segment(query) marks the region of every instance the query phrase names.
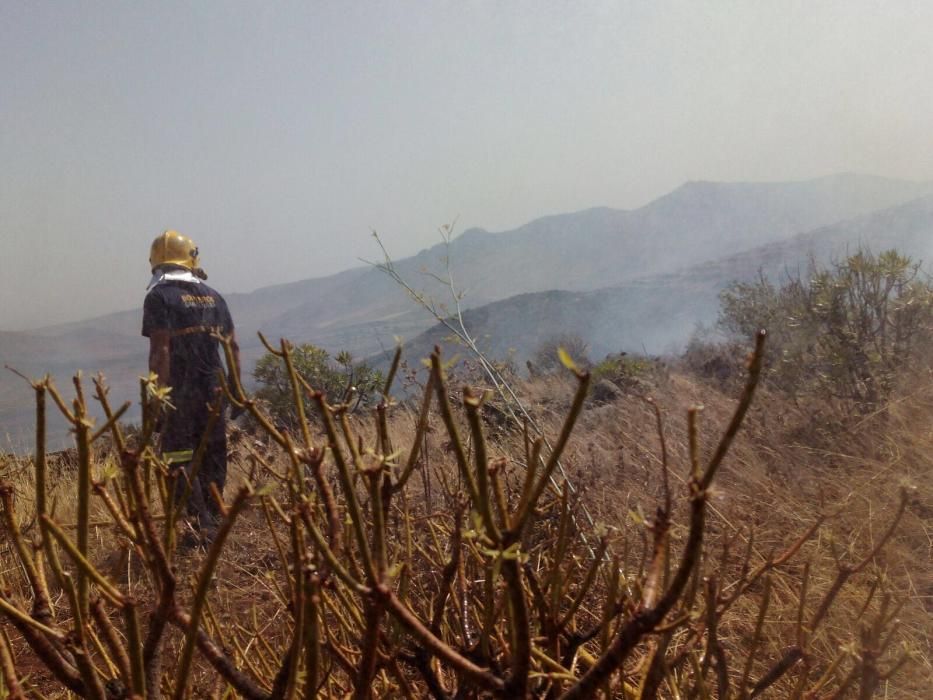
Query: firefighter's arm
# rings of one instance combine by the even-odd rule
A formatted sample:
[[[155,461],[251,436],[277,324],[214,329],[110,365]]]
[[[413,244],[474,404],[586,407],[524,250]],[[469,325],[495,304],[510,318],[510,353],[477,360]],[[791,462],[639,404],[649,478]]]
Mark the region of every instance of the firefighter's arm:
[[[157,375],[160,386],[169,386],[170,378],[170,332],[167,330],[153,330],[150,335],[149,366],[149,370]]]

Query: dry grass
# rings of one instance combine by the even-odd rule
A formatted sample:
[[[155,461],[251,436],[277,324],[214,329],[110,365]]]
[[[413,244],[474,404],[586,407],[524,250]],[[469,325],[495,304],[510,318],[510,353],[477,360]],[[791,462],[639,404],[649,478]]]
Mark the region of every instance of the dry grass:
[[[805,545],[800,563],[790,566],[770,610],[766,635],[773,653],[793,643],[791,632],[798,607],[803,561],[810,561],[809,611],[830,586],[836,572],[836,554],[854,558],[870,550],[897,510],[901,487],[909,486],[915,494],[896,535],[870,568],[852,580],[815,644],[825,663],[842,648],[858,645],[854,624],[879,574],[900,605],[900,642],[912,651],[911,664],[884,685],[884,698],[926,698],[933,683],[933,509],[933,382],[921,374],[896,398],[871,415],[855,421],[839,419],[838,407],[810,402],[800,405],[775,392],[764,391],[751,411],[721,473],[710,504],[712,540],[720,546],[728,542],[734,556],[744,546],[752,547],[754,564],[764,562],[823,515],[830,515],[816,540]],[[655,428],[655,413],[643,396],[631,395],[610,404],[588,408],[582,415],[564,457],[565,467],[598,523],[623,525],[614,547],[621,551],[624,536],[633,537],[633,513],[649,517],[661,498],[661,446]],[[684,374],[675,373],[652,383],[650,397],[665,413],[666,448],[673,464],[688,465],[686,413],[690,406],[703,405],[702,420],[709,427],[725,425],[734,407],[734,396]],[[522,384],[520,393],[549,432],[554,433],[568,407],[573,384],[569,377],[549,376]],[[739,645],[750,634],[756,612],[754,601],[746,602],[728,627]],[[519,446],[504,436],[499,445],[504,454],[515,454]],[[685,489],[687,473],[672,473],[681,490]]]
[[[858,626],[867,623],[886,594],[901,608],[887,666],[903,644],[912,658],[897,674],[879,684],[879,698],[926,698],[933,683],[933,563],[933,486],[933,402],[929,377],[920,377],[884,409],[856,424],[834,422],[832,406],[795,405],[776,395],[759,395],[710,492],[705,556],[695,577],[696,603],[680,609],[702,611],[703,579],[741,588],[744,573],[783,551],[824,514],[829,516],[816,535],[803,544],[798,555],[770,576],[770,604],[761,622],[761,640],[749,666],[749,679],[761,679],[798,639],[801,584],[808,570],[803,618],[812,615],[842,566],[870,553],[896,514],[900,486],[907,481],[917,489],[894,537],[874,559],[847,582],[825,620],[807,641],[807,656],[762,697],[787,697],[805,669],[814,681],[839,661],[839,676],[860,654]],[[287,502],[289,484],[275,477],[293,467],[285,451],[268,439],[242,434],[235,441],[228,495],[247,482],[253,488],[271,487],[237,521],[210,587],[202,626],[240,668],[269,685],[292,638],[295,612],[288,525],[270,507],[271,499]],[[613,403],[585,408],[563,455],[563,466],[596,521],[609,527],[610,550],[617,558],[634,605],[644,595],[656,510],[664,500],[662,450],[653,404],[630,394]],[[447,561],[465,486],[440,416],[429,416],[421,461],[387,522],[389,560],[407,563],[399,578],[411,610],[426,621],[444,581],[440,566]],[[716,436],[735,409],[735,396],[676,373],[661,378],[650,387],[655,406],[661,407],[673,494],[669,550],[682,550],[690,525],[688,490],[690,455],[685,416],[688,408],[702,403],[701,436]],[[507,663],[511,642],[501,636],[484,652],[480,633],[487,613],[496,616],[489,629],[502,636],[508,615],[501,601],[508,585],[487,592],[488,563],[476,543],[465,542],[441,632],[446,643],[489,664]],[[353,673],[364,655],[350,631],[363,632],[352,620],[366,610],[339,584],[329,594],[320,618],[334,629],[325,667],[326,691],[336,696],[354,692]],[[90,535],[93,562],[127,592],[152,601],[150,572],[139,563],[129,542],[114,532],[102,503],[92,499]],[[719,620],[718,637],[729,655],[734,686],[753,642],[765,585],[762,577]],[[427,697],[420,675],[398,660],[414,648],[397,626],[388,625],[378,647],[389,657],[372,677],[369,690],[378,697],[409,693]],[[547,491],[523,546],[530,577],[551,572],[561,524],[559,494]],[[520,387],[522,395],[547,434],[557,435],[575,389],[571,378],[544,377]],[[492,417],[486,427],[490,459],[506,459],[502,482],[511,505],[523,490],[525,441]],[[564,523],[573,536],[560,563],[566,578],[565,600],[575,598],[598,537],[579,520]],[[3,465],[4,479],[14,485],[18,517],[28,539],[38,539],[30,463],[10,459]],[[16,631],[10,630],[19,676],[30,694],[64,698],[43,666],[37,663]],[[74,468],[65,464],[51,481],[50,498],[58,523],[77,523]],[[7,539],[0,558],[8,598],[28,609],[29,585]],[[231,686],[199,656],[188,688],[193,697],[221,697]],[[571,631],[598,624],[610,582],[600,575],[575,616]],[[179,606],[188,608],[203,552],[176,556]],[[388,412],[388,433],[405,448],[417,425],[417,410],[399,405]],[[621,666],[632,683],[645,675],[657,643],[646,637]],[[692,618],[669,640],[668,657],[690,654]],[[602,651],[598,643],[582,647],[569,670],[579,677]],[[686,661],[658,691],[658,697],[674,697],[675,687],[691,687]],[[366,446],[379,443],[376,425],[367,417],[350,426]],[[562,687],[535,658],[536,687],[543,696]],[[120,469],[106,452],[95,459],[95,480]],[[166,635],[166,658],[175,658],[182,648],[181,630]],[[432,662],[437,677],[448,687],[457,687],[457,672]],[[359,577],[359,552],[347,551],[345,564]],[[716,445],[709,437],[699,446],[705,462]],[[61,591],[52,586],[54,600],[61,611],[67,607]],[[67,629],[71,621],[64,611],[56,623]],[[613,696],[624,697],[618,673]],[[346,520],[345,540],[353,541],[352,529]],[[839,680],[831,680],[821,691],[830,693]],[[470,455],[476,444],[464,439]]]
[[[858,648],[857,620],[877,576],[900,606],[898,642],[911,652],[911,663],[884,685],[883,698],[928,698],[933,680],[933,377],[918,369],[895,398],[866,417],[843,417],[839,407],[814,401],[798,403],[775,391],[762,389],[727,458],[710,500],[710,545],[721,546],[728,541],[734,555],[745,546],[752,547],[753,563],[762,563],[823,515],[829,516],[816,539],[804,545],[799,561],[788,566],[786,580],[776,584],[765,634],[773,652],[791,645],[804,561],[810,563],[808,611],[831,584],[837,571],[836,557],[848,562],[871,549],[896,512],[902,487],[911,488],[912,500],[895,535],[872,565],[851,580],[814,644],[824,664],[844,647]],[[634,513],[648,518],[662,497],[661,452],[651,400],[662,409],[665,419],[665,446],[673,464],[688,465],[686,414],[690,406],[701,406],[706,435],[727,422],[735,403],[734,391],[724,393],[718,387],[676,371],[652,381],[648,394],[632,394],[612,403],[585,410],[563,459],[569,474],[598,523],[631,524]],[[526,383],[520,388],[539,419],[553,431],[559,423],[572,385],[568,376],[548,376]],[[756,610],[754,599],[741,606],[727,629],[741,645],[754,626]],[[687,472],[671,473],[681,493],[686,488]],[[704,445],[706,458],[714,445]]]

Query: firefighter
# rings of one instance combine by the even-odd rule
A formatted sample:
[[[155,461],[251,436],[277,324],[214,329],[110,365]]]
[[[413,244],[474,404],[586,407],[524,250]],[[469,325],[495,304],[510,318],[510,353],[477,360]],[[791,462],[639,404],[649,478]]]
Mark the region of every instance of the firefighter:
[[[199,266],[198,249],[191,238],[169,229],[153,240],[149,258],[152,276],[144,303],[142,333],[150,341],[149,370],[157,375],[159,384],[171,388],[170,401],[174,408],[167,411],[157,425],[161,435],[162,456],[175,478],[175,498],[179,498],[190,480],[191,487],[187,508],[187,529],[181,541],[190,546],[211,541],[220,522],[220,508],[210,489],[212,483],[222,494],[227,472],[226,435],[220,374],[223,368],[219,335],[229,339],[234,360],[227,370],[228,378],[239,377],[239,356],[232,319],[224,298],[205,283],[207,276]],[[190,479],[193,455],[206,434],[206,452],[194,478]],[[211,407],[216,407],[219,414],[207,435]]]

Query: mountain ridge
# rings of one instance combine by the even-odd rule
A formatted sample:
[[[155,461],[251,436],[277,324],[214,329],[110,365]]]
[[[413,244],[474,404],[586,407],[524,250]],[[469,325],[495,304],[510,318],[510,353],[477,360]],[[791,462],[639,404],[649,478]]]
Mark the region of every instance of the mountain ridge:
[[[916,195],[933,193],[933,183],[910,183],[882,178],[844,175],[793,183],[688,183],[638,209],[624,210],[601,207],[541,217],[509,231],[492,233],[476,228],[393,263],[395,270],[419,292],[438,303],[451,299],[451,289],[423,271],[443,274],[448,257],[458,290],[467,293],[461,303],[465,311],[516,296],[558,289],[581,293],[621,285],[645,286],[643,280],[664,277],[705,261],[712,261],[869,213],[917,199]],[[269,338],[287,337],[296,342],[311,342],[332,351],[349,348],[358,358],[374,355],[393,345],[395,335],[413,339],[436,322],[381,270],[361,266],[327,276],[269,286],[247,294],[226,294],[237,326],[246,369],[263,353],[255,331],[263,331]],[[32,374],[55,373],[63,385],[75,370],[105,371],[114,386],[114,396],[135,396],[139,374],[145,373],[147,346],[140,334],[141,312],[138,308],[28,332],[0,332],[0,361]],[[28,385],[8,373],[0,381],[0,431],[13,423],[26,429],[32,419],[20,408],[32,402]]]
[[[718,209],[710,206],[712,198],[720,208],[726,203],[747,199],[751,193],[771,197],[770,207],[789,210],[800,203],[788,199],[822,201],[822,211],[809,215],[789,216],[785,222],[775,222],[772,214],[758,227],[771,228],[780,223],[778,233],[764,233],[765,238],[780,238],[873,210],[896,204],[933,191],[933,184],[851,173],[842,173],[799,181],[767,182],[720,182],[705,180],[690,181],[636,209],[618,209],[602,206],[539,217],[513,229],[493,232],[474,226],[451,240],[451,252],[472,255],[488,254],[490,246],[523,242],[525,237],[540,238],[542,234],[559,240],[550,242],[566,248],[566,238],[586,230],[587,235],[637,234],[637,230],[618,230],[617,225],[658,226],[675,211],[688,209],[690,216],[696,216],[696,207],[707,214]],[[295,298],[326,291],[343,290],[365,277],[382,276],[377,270],[363,266],[340,271],[334,274],[262,287],[251,292],[225,294],[237,318],[238,325],[261,328],[258,318],[268,318],[281,304],[293,304],[283,314],[302,304],[293,302]],[[137,334],[139,307],[23,332],[41,335],[59,335],[84,325]],[[446,252],[445,244],[439,243],[395,262],[405,272],[417,272],[420,267],[436,263]],[[720,244],[722,248],[738,244],[744,247],[755,247],[746,230]],[[627,273],[642,276],[646,269],[639,264]],[[745,206],[753,210],[761,202],[751,202]],[[489,302],[480,296],[476,303]],[[719,256],[712,250],[709,259]],[[454,264],[462,263],[455,255]]]
[[[464,322],[481,349],[500,359],[509,356],[520,363],[532,356],[540,343],[563,332],[578,335],[592,348],[594,359],[618,351],[660,353],[678,351],[698,323],[713,324],[718,316],[718,294],[732,281],[749,281],[761,274],[779,284],[784,273],[805,272],[811,258],[823,266],[863,247],[875,252],[894,248],[924,264],[924,270],[933,269],[933,194],[909,202],[824,227],[786,239],[662,275],[642,278],[624,285],[586,291],[554,290],[518,295],[464,312]],[[446,348],[448,354],[460,352],[445,326],[437,324],[405,345],[406,356],[426,356],[436,344]]]

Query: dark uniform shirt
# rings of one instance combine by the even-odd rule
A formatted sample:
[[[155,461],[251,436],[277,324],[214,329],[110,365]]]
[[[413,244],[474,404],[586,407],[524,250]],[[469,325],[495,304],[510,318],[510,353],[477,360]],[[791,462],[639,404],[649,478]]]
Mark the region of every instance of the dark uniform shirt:
[[[220,294],[205,284],[180,281],[164,281],[147,293],[144,304],[142,335],[150,338],[153,331],[166,330],[170,335],[170,382],[174,397],[198,395],[205,396],[218,384],[217,373],[222,367],[219,342],[212,334],[230,335],[233,331],[233,323],[226,303]]]
[[[204,458],[193,484],[186,511],[202,525],[217,521],[221,516],[217,502],[209,495],[212,484],[222,494],[226,478],[227,467],[225,426],[222,403],[212,429],[208,431],[210,405],[221,401],[218,373],[223,366],[220,354],[220,342],[213,334],[231,335],[234,327],[226,302],[217,292],[205,284],[173,280],[160,283],[147,294],[144,304],[142,335],[148,337],[157,331],[168,331],[170,340],[170,400],[175,409],[168,411],[162,434],[162,456],[168,464],[183,466],[189,463],[199,444],[206,439]],[[175,482],[175,497],[180,499],[186,481],[180,479]]]

